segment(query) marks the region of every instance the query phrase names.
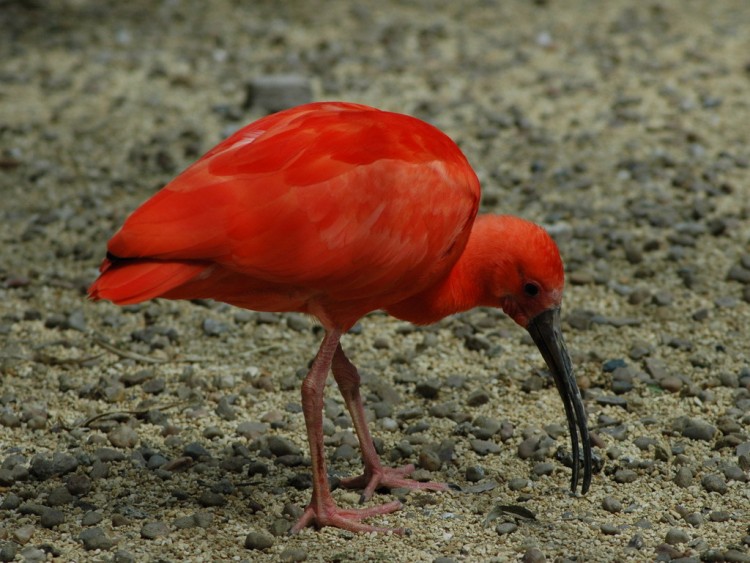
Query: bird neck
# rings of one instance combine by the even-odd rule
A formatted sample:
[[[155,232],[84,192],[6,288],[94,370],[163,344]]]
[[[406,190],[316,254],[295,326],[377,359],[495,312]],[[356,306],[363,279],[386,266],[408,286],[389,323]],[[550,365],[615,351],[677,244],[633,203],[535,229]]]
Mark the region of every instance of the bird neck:
[[[409,298],[387,308],[387,312],[394,317],[420,325],[431,324],[450,315],[480,306],[501,306],[497,298],[492,295],[490,279],[492,279],[491,266],[492,261],[487,259],[487,246],[478,220],[473,229],[463,253],[444,279],[438,283]]]

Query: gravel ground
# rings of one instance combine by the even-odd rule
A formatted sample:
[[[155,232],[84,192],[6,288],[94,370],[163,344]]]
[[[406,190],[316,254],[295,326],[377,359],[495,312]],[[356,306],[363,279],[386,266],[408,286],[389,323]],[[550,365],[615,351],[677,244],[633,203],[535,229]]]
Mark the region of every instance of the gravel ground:
[[[119,561],[528,561],[750,561],[750,365],[746,335],[750,321],[750,10],[746,1],[619,1],[308,2],[1,0],[0,5],[0,240],[0,561],[74,560]],[[563,323],[602,464],[586,497],[568,494],[570,472],[560,459],[569,447],[562,406],[537,351],[523,332],[496,311],[477,310],[422,329],[374,313],[346,337],[348,350],[363,372],[365,394],[379,448],[390,464],[415,462],[419,478],[451,482],[458,490],[437,494],[390,492],[370,502],[404,499],[404,510],[375,520],[378,525],[405,526],[413,532],[403,537],[309,529],[292,538],[285,534],[310,495],[309,464],[299,403],[300,381],[322,335],[307,317],[247,312],[209,302],[154,302],[123,308],[84,299],[108,239],[129,211],[229,132],[279,106],[312,99],[346,99],[412,114],[435,123],[459,142],[484,182],[484,210],[516,213],[547,225],[560,244],[568,275]],[[326,441],[334,475],[358,473],[358,450],[338,393],[332,385],[326,404]],[[356,492],[336,490],[341,505],[357,505]]]

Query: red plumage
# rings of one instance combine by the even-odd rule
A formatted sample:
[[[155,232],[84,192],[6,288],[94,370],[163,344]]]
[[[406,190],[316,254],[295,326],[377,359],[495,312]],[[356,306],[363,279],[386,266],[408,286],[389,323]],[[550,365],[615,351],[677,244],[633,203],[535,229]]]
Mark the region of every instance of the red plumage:
[[[397,469],[382,467],[372,444],[359,392],[359,376],[341,348],[340,337],[363,315],[378,308],[415,323],[430,323],[450,314],[480,305],[501,307],[532,334],[554,376],[565,405],[576,460],[580,432],[585,454],[584,492],[591,479],[591,453],[582,404],[559,328],[559,310],[563,285],[563,269],[557,246],[542,228],[511,216],[484,216],[475,222],[481,192],[476,175],[457,145],[436,128],[415,118],[350,103],[325,102],[305,105],[260,119],[224,140],[132,213],[109,242],[107,258],[89,291],[91,298],[127,304],[160,297],[172,299],[211,298],[253,310],[305,312],[317,316],[327,333],[303,386],[302,401],[312,458],[313,498],[294,531],[312,523],[363,531],[381,530],[358,521],[363,518],[396,510],[398,502],[359,511],[338,509],[330,495],[323,452],[322,411],[323,385],[331,369],[353,419],[363,453],[364,474],[342,484],[364,488],[363,499],[369,498],[378,486],[444,490],[443,484],[417,483],[406,478],[413,466]],[[578,481],[578,464],[573,469],[573,489]]]

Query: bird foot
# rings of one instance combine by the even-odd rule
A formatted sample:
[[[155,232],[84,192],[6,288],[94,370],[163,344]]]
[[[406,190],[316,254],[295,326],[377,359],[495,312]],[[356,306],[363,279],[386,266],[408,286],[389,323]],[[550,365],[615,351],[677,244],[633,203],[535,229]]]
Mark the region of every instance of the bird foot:
[[[449,489],[445,483],[423,482],[416,481],[407,477],[416,469],[413,464],[397,468],[384,467],[378,464],[377,466],[357,477],[345,478],[340,481],[340,486],[346,488],[364,488],[363,492],[360,498],[360,504],[370,499],[375,491],[380,488],[404,488],[414,490],[444,491]]]
[[[405,532],[405,528],[395,528],[379,527],[366,524],[359,521],[367,518],[393,512],[400,509],[402,505],[398,500],[378,506],[362,509],[341,509],[332,502],[322,504],[322,508],[316,508],[312,503],[307,507],[299,520],[291,530],[291,534],[296,534],[306,527],[313,524],[318,528],[329,526],[355,532],[390,532],[400,534]]]

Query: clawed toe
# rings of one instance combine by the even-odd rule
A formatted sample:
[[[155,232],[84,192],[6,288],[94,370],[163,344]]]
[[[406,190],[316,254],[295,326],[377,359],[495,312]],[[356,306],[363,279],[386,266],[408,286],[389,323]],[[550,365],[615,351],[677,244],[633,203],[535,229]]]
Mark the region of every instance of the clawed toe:
[[[405,532],[405,528],[392,528],[373,526],[360,521],[370,517],[391,513],[400,509],[402,505],[398,500],[389,503],[362,509],[342,509],[333,504],[317,508],[309,505],[299,520],[291,530],[291,534],[296,534],[307,526],[314,525],[318,528],[329,526],[355,532],[377,532],[382,533],[389,532],[400,534]]]
[[[442,483],[428,482],[421,482],[407,478],[415,469],[414,465],[410,464],[399,468],[388,468],[380,466],[374,468],[360,476],[341,480],[341,486],[345,488],[362,488],[363,490],[360,500],[361,503],[368,501],[377,489],[382,488],[392,489],[401,488],[413,490],[420,490],[443,491],[448,490],[448,486]]]

